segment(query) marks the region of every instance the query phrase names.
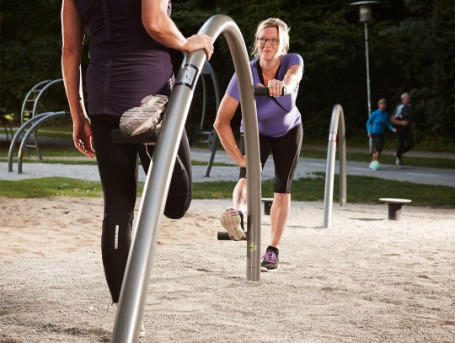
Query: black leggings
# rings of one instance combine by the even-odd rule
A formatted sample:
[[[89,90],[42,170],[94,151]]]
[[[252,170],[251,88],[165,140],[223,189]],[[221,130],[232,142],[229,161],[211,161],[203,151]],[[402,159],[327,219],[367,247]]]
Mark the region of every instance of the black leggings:
[[[118,302],[122,282],[131,242],[131,235],[135,204],[137,196],[138,154],[143,168],[147,173],[150,163],[149,155],[153,155],[154,146],[147,146],[148,155],[144,144],[123,144],[113,143],[111,137],[111,129],[118,129],[120,117],[108,115],[94,115],[90,116],[95,149],[104,196],[104,214],[101,243],[103,263],[109,289],[114,303]],[[190,151],[185,131],[178,150],[178,160],[175,164],[164,213],[167,217],[175,219],[183,217],[190,205],[192,194],[192,183]]]
[[[300,153],[303,137],[303,126],[300,124],[281,137],[270,137],[262,135],[259,135],[260,152],[261,165],[263,169],[271,151],[272,152],[275,168],[274,193],[291,193],[292,184]],[[245,155],[245,145],[243,133],[240,138],[239,148],[243,155]],[[239,178],[246,178],[246,168],[240,168]]]
[[[414,142],[413,135],[411,129],[407,128],[403,129],[397,129],[397,141],[398,145],[396,153],[396,157],[398,158],[402,158],[402,155],[410,150],[414,147]]]

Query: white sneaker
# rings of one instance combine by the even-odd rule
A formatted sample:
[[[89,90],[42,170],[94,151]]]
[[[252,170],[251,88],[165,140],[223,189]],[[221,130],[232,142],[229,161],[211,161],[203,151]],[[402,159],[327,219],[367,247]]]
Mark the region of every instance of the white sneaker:
[[[246,235],[243,229],[243,214],[239,211],[238,211],[233,208],[227,208],[223,213],[221,219],[221,224],[228,233],[230,238],[237,241],[246,239]]]
[[[143,323],[141,323],[141,325],[138,335],[139,338],[145,337],[145,328]]]
[[[168,100],[168,97],[164,95],[151,95],[144,98],[141,102],[140,107],[134,107],[124,112],[120,119],[119,127],[122,134],[127,137],[135,136],[150,130],[158,130],[161,128],[161,124]]]

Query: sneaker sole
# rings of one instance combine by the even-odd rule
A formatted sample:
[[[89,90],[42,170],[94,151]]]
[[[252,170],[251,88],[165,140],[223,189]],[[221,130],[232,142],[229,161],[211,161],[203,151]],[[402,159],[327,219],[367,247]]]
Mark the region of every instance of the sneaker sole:
[[[227,208],[223,213],[221,219],[221,224],[228,233],[230,238],[237,241],[246,239],[246,234],[241,228],[240,223],[241,225],[241,219],[239,213],[235,209],[231,208]]]
[[[269,269],[265,267],[261,266],[261,272],[274,272],[278,271],[279,267],[279,265],[277,268],[273,269]]]

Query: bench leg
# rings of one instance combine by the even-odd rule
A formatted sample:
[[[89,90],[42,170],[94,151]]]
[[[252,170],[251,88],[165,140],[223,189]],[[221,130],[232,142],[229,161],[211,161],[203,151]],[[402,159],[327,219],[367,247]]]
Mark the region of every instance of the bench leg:
[[[391,220],[400,220],[402,204],[392,203],[388,203],[388,219]]]

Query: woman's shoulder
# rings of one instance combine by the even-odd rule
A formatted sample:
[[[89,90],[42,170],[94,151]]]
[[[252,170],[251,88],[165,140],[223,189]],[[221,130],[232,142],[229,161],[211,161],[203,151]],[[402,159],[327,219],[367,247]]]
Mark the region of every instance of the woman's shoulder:
[[[293,65],[297,64],[302,66],[305,64],[301,55],[297,53],[288,53],[282,56],[282,62],[288,65]]]

